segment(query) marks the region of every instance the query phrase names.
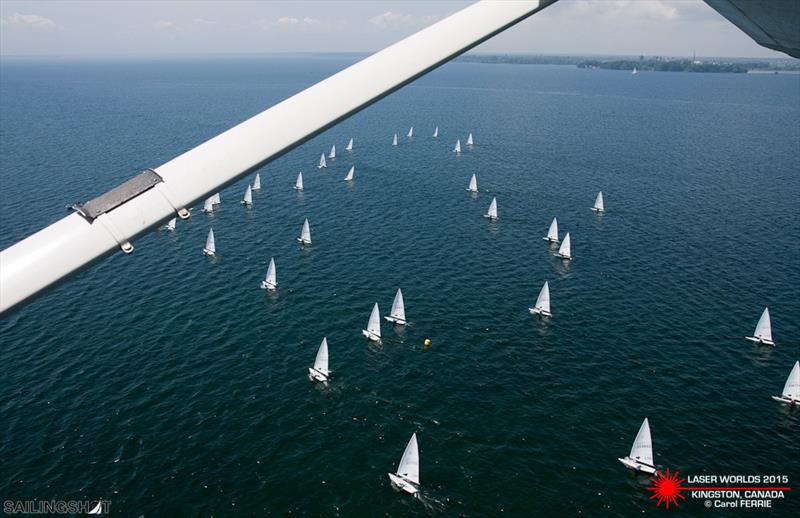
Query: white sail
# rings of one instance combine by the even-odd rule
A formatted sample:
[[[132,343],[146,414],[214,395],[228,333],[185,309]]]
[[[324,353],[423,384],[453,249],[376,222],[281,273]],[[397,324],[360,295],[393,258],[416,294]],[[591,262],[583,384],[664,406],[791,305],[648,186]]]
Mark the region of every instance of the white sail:
[[[295,190],[302,191],[304,188],[302,172],[299,172],[297,177],[295,186],[294,187]]]
[[[252,205],[252,190],[250,185],[248,183],[243,199],[241,203],[245,204],[246,205]]]
[[[570,235],[571,234],[567,233],[564,238],[556,255],[563,258],[567,259],[571,259],[571,242]]]
[[[328,347],[327,339],[328,338],[324,337],[320,346],[317,353],[314,364],[314,369],[326,376],[329,375],[329,370]]]
[[[271,258],[266,275],[265,279],[262,283],[262,288],[269,289],[274,289],[277,285],[276,272],[276,268],[274,258]]]
[[[549,228],[547,235],[544,239],[553,242],[559,242],[558,233],[558,227],[557,218],[554,217]]]
[[[348,151],[352,151],[353,149],[353,138],[350,138],[346,147],[347,152]]]
[[[261,174],[257,173],[253,182],[252,187],[253,190],[260,190],[261,188],[261,184],[260,175]]]
[[[217,205],[221,204],[221,200],[220,193],[215,193],[212,197],[212,203]]]
[[[411,126],[408,132],[407,136],[408,138],[412,138],[413,136],[413,126]]]
[[[321,155],[318,167],[319,169],[326,168],[327,166],[325,157],[324,153]]]
[[[487,213],[484,216],[490,219],[497,219],[498,217],[497,204],[496,197],[493,197],[493,198]]]
[[[470,192],[478,192],[476,174],[473,174],[471,177],[468,188],[466,189]]]
[[[418,485],[420,484],[419,475],[419,451],[415,432],[409,441],[398,466],[397,473],[400,476]]]
[[[758,322],[752,337],[747,337],[751,340],[768,344],[774,345],[772,336],[770,315],[768,308],[765,308]]]
[[[212,213],[214,209],[213,205],[214,201],[213,195],[212,197],[206,199],[202,210],[205,213]]]
[[[654,467],[653,458],[653,453],[650,428],[648,419],[645,418],[636,437],[630,452],[629,458],[647,465],[650,467]]]
[[[393,322],[399,324],[406,324],[406,319],[405,312],[404,301],[401,289],[398,288],[391,308],[390,315],[384,318],[388,321]]]
[[[306,217],[302,228],[301,235],[298,239],[301,243],[306,244],[311,244],[311,239],[309,223]]]
[[[434,137],[432,138],[438,138],[439,134],[439,128],[440,127],[436,126],[432,136]]]
[[[398,144],[398,140],[396,132],[393,137],[392,147],[393,146],[397,146]]]
[[[597,195],[594,206],[593,206],[592,210],[596,212],[604,212],[604,203],[602,191],[600,191]]]
[[[380,314],[379,307],[377,303],[375,303],[369,319],[367,329],[362,331],[362,334],[371,340],[380,341],[381,336],[380,321]]]
[[[458,139],[453,150],[456,153],[461,153],[461,148],[460,139]]]
[[[176,227],[176,218],[173,218],[167,223],[166,228],[169,231],[174,231]]]
[[[540,292],[535,305],[535,309],[537,313],[541,313],[546,315],[550,315],[550,298],[549,285],[546,280]]]
[[[635,67],[634,67],[631,73],[632,75],[636,75],[638,72],[637,68]]]
[[[336,157],[336,148],[335,143],[332,147],[328,156],[328,158],[333,159],[337,158]]]
[[[354,166],[351,166],[345,178],[343,179],[346,181],[352,181],[354,176]]]
[[[474,145],[474,142],[472,133],[469,133],[466,143],[467,145],[472,146]]]
[[[213,229],[209,229],[209,232],[207,236],[207,239],[204,250],[204,254],[209,255],[215,255],[215,239]]]
[[[796,362],[786,382],[782,393],[783,397],[796,401],[800,401],[800,362]]]

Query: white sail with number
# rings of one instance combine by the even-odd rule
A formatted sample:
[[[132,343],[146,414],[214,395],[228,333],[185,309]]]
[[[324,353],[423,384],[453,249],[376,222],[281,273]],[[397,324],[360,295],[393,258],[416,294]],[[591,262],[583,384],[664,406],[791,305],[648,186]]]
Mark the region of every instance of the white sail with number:
[[[559,240],[558,235],[558,227],[557,218],[554,217],[552,221],[548,231],[547,236],[542,239],[549,241],[556,244]]]
[[[398,466],[396,473],[388,473],[390,481],[397,487],[411,494],[416,494],[419,490],[420,479],[419,476],[419,450],[415,432],[408,443]]]
[[[654,473],[656,469],[654,464],[652,442],[648,418],[645,418],[633,443],[629,456],[618,459],[624,465],[629,468],[647,473]]]
[[[401,289],[398,287],[391,309],[389,316],[384,317],[387,321],[402,325],[406,324],[404,301]]]
[[[540,292],[538,297],[534,308],[529,308],[530,314],[536,314],[544,316],[552,316],[550,309],[550,296],[549,285],[546,280]]]
[[[749,340],[768,345],[775,345],[772,337],[770,313],[768,308],[765,308],[756,326],[753,336],[745,337]]]
[[[380,342],[381,340],[380,317],[379,305],[375,303],[369,319],[367,329],[362,331],[362,335],[373,341]]]

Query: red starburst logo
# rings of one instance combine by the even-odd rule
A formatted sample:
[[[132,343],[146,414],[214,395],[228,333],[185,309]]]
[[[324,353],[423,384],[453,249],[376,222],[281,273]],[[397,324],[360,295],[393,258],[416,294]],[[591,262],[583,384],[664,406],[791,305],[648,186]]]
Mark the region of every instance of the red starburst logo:
[[[689,489],[681,485],[686,479],[679,479],[679,472],[671,473],[668,467],[664,475],[660,471],[656,473],[656,477],[649,477],[654,485],[646,489],[654,493],[649,499],[656,499],[659,507],[663,502],[668,510],[671,504],[677,507],[679,499],[683,500],[685,498],[680,492]]]

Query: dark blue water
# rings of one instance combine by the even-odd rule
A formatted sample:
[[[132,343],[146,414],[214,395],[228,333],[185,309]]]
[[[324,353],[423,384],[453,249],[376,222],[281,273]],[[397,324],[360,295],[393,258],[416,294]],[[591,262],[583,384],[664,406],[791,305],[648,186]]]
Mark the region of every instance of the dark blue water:
[[[685,474],[786,474],[795,489],[800,482],[800,414],[773,403],[800,351],[800,77],[591,71],[567,67],[449,64],[265,167],[251,211],[238,204],[248,178],[222,193],[221,209],[209,217],[197,211],[173,233],[158,231],[137,241],[133,256],[116,255],[0,321],[0,496],[4,499],[109,499],[115,515],[470,515],[544,516],[661,513],[648,498],[647,480],[628,473],[616,459],[626,455],[644,416],[650,419],[657,463]],[[141,62],[3,61],[0,67],[0,248],[4,248],[65,214],[64,204],[90,198],[174,156],[349,64],[334,58],[252,58]],[[388,479],[413,431],[420,438],[422,500],[392,491]],[[386,315],[398,286],[405,294],[409,327],[383,326],[383,346],[367,345],[360,336],[375,301]],[[542,239],[553,216],[572,237],[574,261],[563,264]],[[323,336],[329,339],[332,382],[324,389],[305,378]],[[768,304],[777,347],[767,350],[744,340]],[[527,314],[544,280],[550,281],[553,319],[541,323]],[[272,296],[257,288],[271,256],[277,260],[279,291]],[[295,241],[305,216],[310,219],[314,246],[304,251]],[[770,514],[796,517],[800,500],[791,493]],[[341,155],[322,172],[315,168],[319,155],[335,142]],[[209,226],[216,232],[218,257],[208,261],[201,252]],[[472,131],[477,145],[456,157],[451,146]],[[598,189],[605,193],[607,213],[599,217],[589,210]],[[482,217],[493,195],[498,197],[500,219],[493,224]],[[465,190],[471,173],[477,173],[480,193],[472,198]],[[291,188],[300,169],[307,189],[300,195]],[[353,185],[341,181],[351,164],[357,166]],[[700,515],[702,500],[680,504]],[[403,136],[412,124],[417,135],[411,142]],[[393,132],[400,134],[400,147],[390,147]],[[352,135],[356,150],[342,151]]]

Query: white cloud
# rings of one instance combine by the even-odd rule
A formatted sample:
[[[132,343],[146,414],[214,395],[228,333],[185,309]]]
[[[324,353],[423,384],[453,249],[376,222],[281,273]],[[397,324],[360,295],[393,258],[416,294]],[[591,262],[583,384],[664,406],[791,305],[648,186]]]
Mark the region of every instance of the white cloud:
[[[663,21],[670,21],[678,19],[680,14],[674,4],[663,0],[615,0],[597,1],[579,0],[571,4],[575,14],[611,18],[647,19]]]
[[[33,14],[23,14],[16,12],[12,15],[4,18],[2,18],[2,25],[8,25],[38,29],[53,29],[59,26],[51,19],[41,16]]]
[[[381,14],[374,16],[367,21],[375,27],[383,29],[386,28],[413,27],[419,27],[428,25],[438,20],[438,16],[431,15],[421,16],[417,17],[409,14],[405,14],[388,11]]]
[[[319,26],[323,23],[320,19],[305,17],[301,19],[294,17],[285,16],[275,19],[258,19],[252,23],[263,30],[267,30],[272,28],[293,29],[304,31],[311,27]]]
[[[161,30],[167,29],[175,27],[175,24],[169,21],[161,20],[157,20],[151,24],[152,27],[156,29]]]
[[[279,25],[289,26],[296,25],[300,22],[299,21],[298,19],[294,17],[280,17],[282,18],[278,18],[276,23]]]
[[[201,18],[193,18],[191,21],[193,25],[200,26],[209,26],[216,25],[217,22],[212,21]]]

